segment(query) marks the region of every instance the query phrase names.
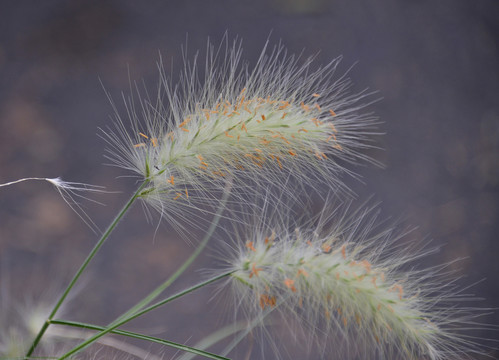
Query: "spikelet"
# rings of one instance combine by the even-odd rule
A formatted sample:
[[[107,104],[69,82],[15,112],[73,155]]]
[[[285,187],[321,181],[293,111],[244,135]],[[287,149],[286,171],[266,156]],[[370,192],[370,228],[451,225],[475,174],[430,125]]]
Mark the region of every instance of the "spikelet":
[[[459,333],[460,329],[485,329],[473,321],[484,311],[459,306],[460,292],[444,272],[448,264],[424,270],[406,269],[417,260],[434,251],[401,242],[401,237],[394,238],[391,229],[376,234],[379,221],[373,207],[347,216],[347,211],[326,207],[319,218],[302,226],[291,221],[288,211],[271,214],[266,210],[251,228],[237,231],[229,235],[238,242],[221,251],[228,271],[235,271],[225,285],[229,287],[238,311],[244,311],[250,319],[262,318],[275,310],[289,323],[287,328],[293,329],[292,324],[299,324],[296,330],[309,335],[308,344],[315,344],[325,358],[386,359],[453,359],[470,358],[482,351],[469,335]],[[272,335],[272,329],[266,329],[266,334]]]
[[[343,76],[331,81],[341,59],[336,59],[315,71],[311,70],[312,59],[307,59],[302,66],[297,58],[288,55],[281,45],[270,52],[265,47],[253,70],[241,60],[242,50],[237,41],[230,47],[227,40],[218,49],[208,46],[204,79],[200,78],[197,59],[191,64],[187,62],[178,84],[174,87],[164,73],[163,66],[159,65],[161,79],[156,100],[140,99],[140,106],[135,105],[133,99],[125,101],[131,127],[129,131],[117,111],[115,129],[103,131],[102,135],[110,145],[107,156],[115,165],[136,173],[140,178],[149,180],[149,186],[141,196],[154,205],[166,216],[177,211],[180,206],[195,207],[196,202],[207,203],[228,179],[234,179],[234,189],[245,191],[249,186],[273,183],[278,185],[290,176],[301,182],[321,181],[331,188],[347,190],[339,176],[352,172],[344,167],[347,163],[371,161],[362,151],[370,147],[377,120],[369,114],[361,113],[371,95],[366,92],[350,94],[350,80]]]

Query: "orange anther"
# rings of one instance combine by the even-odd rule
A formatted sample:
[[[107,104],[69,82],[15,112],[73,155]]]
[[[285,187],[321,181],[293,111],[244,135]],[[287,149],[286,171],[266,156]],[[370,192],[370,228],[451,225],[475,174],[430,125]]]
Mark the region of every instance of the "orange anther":
[[[255,264],[253,262],[252,267],[252,269],[250,274],[249,277],[250,278],[252,278],[254,276],[258,277],[258,273],[264,269],[260,268],[256,268]]]
[[[306,106],[302,100],[301,105],[301,107],[303,110],[308,112],[310,109],[310,108],[307,104]]]
[[[144,143],[138,143],[140,144],[136,144],[135,143],[134,148],[144,147],[147,145]]]
[[[297,276],[302,275],[305,277],[308,277],[308,273],[303,269],[298,269]]]
[[[278,109],[281,110],[285,109],[290,106],[290,103],[287,101],[281,101],[282,105],[279,106]]]
[[[324,243],[324,245],[323,243],[321,247],[323,251],[323,252],[328,253],[331,251],[332,247],[328,244]]]
[[[260,296],[259,305],[263,311],[265,308],[265,300],[264,296],[267,296],[263,294]]]
[[[149,139],[149,137],[141,132],[139,132],[139,135],[145,138],[145,139]]]
[[[276,303],[276,301],[275,296],[269,296],[266,294],[262,294],[260,297],[260,302],[259,300],[260,306],[263,310],[267,304],[268,307],[269,306],[274,307]]]
[[[232,135],[229,135],[228,131],[225,131],[225,136],[230,138],[234,138],[233,137]]]
[[[315,93],[313,94],[312,95],[312,96],[317,98],[321,96],[320,95],[316,93]]]
[[[320,125],[322,125],[322,122],[316,118],[315,117],[310,120],[318,127]]]
[[[191,121],[191,120],[190,118],[186,118],[181,124],[179,124],[180,129],[181,128],[187,124],[187,123]]]
[[[241,130],[244,130],[247,134],[247,129],[245,123],[242,123],[241,128]]]
[[[362,263],[362,264],[365,268],[367,273],[370,273],[371,271],[371,265],[367,260],[363,260]]]
[[[296,292],[296,289],[294,285],[294,280],[288,278],[287,277],[284,281],[285,286],[289,288],[292,292]]]
[[[224,172],[220,171],[213,171],[213,173],[212,171],[213,175],[222,176],[220,177],[225,177],[226,175]]]
[[[170,183],[173,185],[174,185],[174,177],[175,176],[171,175],[169,180],[166,181]]]
[[[263,168],[262,163],[264,162],[259,162],[256,160],[252,159],[253,164],[254,164],[260,167],[261,168]],[[260,159],[259,161],[261,161]]]
[[[276,161],[277,161],[280,168],[281,169],[283,169],[283,167],[280,161],[280,159],[277,155],[276,157]]]
[[[245,246],[249,249],[254,252],[256,252],[256,250],[254,246],[252,241],[247,241]]]
[[[262,114],[261,117],[264,122],[266,119],[265,115]]]
[[[398,291],[399,295],[399,299],[402,300],[403,291],[403,287],[401,285],[397,284],[393,285],[391,289],[394,289]],[[389,290],[390,292],[390,289]]]
[[[297,155],[296,152],[295,152],[292,150],[288,150],[288,153],[292,156],[296,156]]]
[[[240,107],[243,102],[245,97],[244,94],[244,93],[246,90],[246,88],[242,88],[244,89],[242,90],[239,96],[241,97],[241,99],[239,103],[239,105]]]
[[[346,259],[346,245],[343,245],[341,249],[341,252],[343,259]]]
[[[157,147],[158,143],[158,142],[157,138],[152,138],[151,140],[153,147]]]
[[[280,118],[282,119],[286,118],[284,117],[289,113],[283,113],[282,117]]]
[[[321,159],[326,158],[324,153],[317,151],[316,150],[315,155],[319,160],[323,160]]]
[[[302,127],[302,128],[299,129],[298,132],[304,132],[308,133],[308,129],[307,131],[306,129]]]
[[[189,196],[187,188],[185,189],[185,193],[187,200],[189,197]]]
[[[180,193],[176,193],[176,197],[173,198],[173,200],[176,200],[181,197],[182,194]]]
[[[332,116],[336,116],[337,115],[334,111],[330,109],[329,111]]]
[[[315,106],[317,109],[317,110],[321,111],[321,109],[320,105],[316,103]]]
[[[182,127],[181,130],[185,132],[189,132],[189,130]]]

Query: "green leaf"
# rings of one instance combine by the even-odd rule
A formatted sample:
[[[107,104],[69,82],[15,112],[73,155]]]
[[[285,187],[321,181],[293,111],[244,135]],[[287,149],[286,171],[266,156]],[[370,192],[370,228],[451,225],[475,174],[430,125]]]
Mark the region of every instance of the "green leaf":
[[[207,358],[221,360],[230,360],[230,359],[192,347],[163,339],[142,334],[123,330],[119,330],[115,329],[110,331],[111,333],[115,334],[129,337],[148,341],[168,346],[175,348],[179,350],[190,352],[194,354],[203,356]],[[74,322],[62,320],[52,320],[51,323],[52,324],[75,327],[82,328],[89,330],[103,331],[106,328],[94,325],[78,322]]]

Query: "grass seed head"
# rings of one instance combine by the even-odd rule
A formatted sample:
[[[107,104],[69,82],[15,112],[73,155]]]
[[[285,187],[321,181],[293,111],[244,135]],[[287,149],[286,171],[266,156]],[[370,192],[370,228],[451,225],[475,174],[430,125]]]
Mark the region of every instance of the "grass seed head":
[[[319,218],[305,224],[292,223],[290,214],[264,212],[251,228],[230,235],[238,241],[224,255],[228,269],[235,272],[226,283],[231,289],[238,311],[243,311],[251,318],[257,318],[270,311],[277,310],[284,320],[295,321],[311,339],[306,343],[315,343],[325,354],[336,354],[342,359],[346,352],[356,358],[372,358],[373,354],[379,354],[380,358],[431,359],[446,359],[469,358],[483,351],[469,336],[460,333],[460,329],[473,327],[477,329],[484,328],[474,322],[483,311],[463,307],[459,303],[461,294],[446,271],[447,264],[429,269],[418,269],[413,262],[433,251],[403,242],[401,237],[394,237],[392,229],[381,232],[377,230],[379,223],[374,209],[360,210],[348,215],[347,211],[326,207]]]
[[[173,86],[160,63],[160,82],[156,99],[138,98],[139,107],[133,100],[125,100],[130,130],[117,111],[114,130],[102,132],[109,145],[108,156],[115,165],[127,169],[150,182],[141,196],[168,217],[182,206],[192,209],[211,202],[229,178],[237,184],[233,187],[243,193],[254,185],[272,183],[281,184],[291,176],[302,183],[319,179],[335,189],[347,190],[341,179],[342,173],[352,173],[344,167],[347,163],[372,161],[363,151],[370,147],[377,119],[363,111],[371,94],[366,92],[350,93],[351,83],[345,76],[335,76],[340,58],[314,70],[312,58],[304,60],[288,55],[282,45],[270,50],[265,46],[255,66],[251,67],[241,60],[243,50],[236,40],[231,46],[226,39],[219,48],[208,45],[204,69],[200,71],[197,56],[192,63],[186,60],[178,85]]]

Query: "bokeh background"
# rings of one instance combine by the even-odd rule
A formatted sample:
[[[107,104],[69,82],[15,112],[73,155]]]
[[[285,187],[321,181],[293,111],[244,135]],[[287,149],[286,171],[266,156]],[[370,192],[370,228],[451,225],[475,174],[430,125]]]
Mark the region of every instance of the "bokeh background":
[[[432,244],[443,248],[425,261],[429,266],[464,258],[453,266],[462,286],[476,284],[467,291],[485,299],[472,305],[499,308],[499,3],[495,0],[468,1],[464,0],[361,0],[257,0],[249,1],[211,0],[155,1],[112,0],[86,1],[4,1],[0,2],[0,183],[31,176],[50,177],[106,186],[111,193],[91,196],[105,207],[86,201],[82,203],[99,227],[105,227],[136,185],[133,179],[119,178],[124,171],[104,165],[105,142],[97,136],[98,128],[109,126],[112,109],[100,83],[117,101],[129,87],[129,79],[142,80],[153,89],[158,79],[156,64],[160,51],[167,69],[173,65],[173,79],[182,66],[181,46],[187,42],[191,57],[197,49],[205,50],[208,37],[217,45],[226,33],[243,38],[244,58],[254,63],[270,33],[271,44],[281,41],[291,53],[317,54],[317,66],[343,54],[342,71],[356,64],[349,74],[359,91],[369,87],[383,99],[370,107],[383,122],[379,146],[385,150],[372,152],[386,167],[382,169],[371,166],[356,168],[365,184],[352,180],[350,185],[362,200],[374,193],[374,201],[381,201],[382,216],[399,219],[403,226],[417,226],[411,237],[433,240]],[[0,288],[4,312],[17,310],[31,299],[50,299],[52,290],[64,287],[97,238],[70,209],[48,183],[31,182],[0,189]],[[193,249],[166,225],[148,224],[140,206],[135,206],[93,263],[69,309],[70,319],[101,323],[110,321],[175,270]],[[224,308],[211,299],[212,288],[128,326],[132,329],[192,344],[224,323]],[[205,256],[170,291],[195,283],[200,275],[199,270],[211,266],[214,260]],[[172,352],[142,343],[138,345],[167,359],[174,357]],[[295,358],[305,358],[299,342],[286,345]],[[481,320],[491,324],[499,324],[498,310]],[[483,332],[480,337],[498,338],[497,333]],[[242,358],[248,346],[244,345],[234,358]],[[264,358],[254,348],[251,359]],[[491,351],[492,357],[499,358],[498,351]]]

